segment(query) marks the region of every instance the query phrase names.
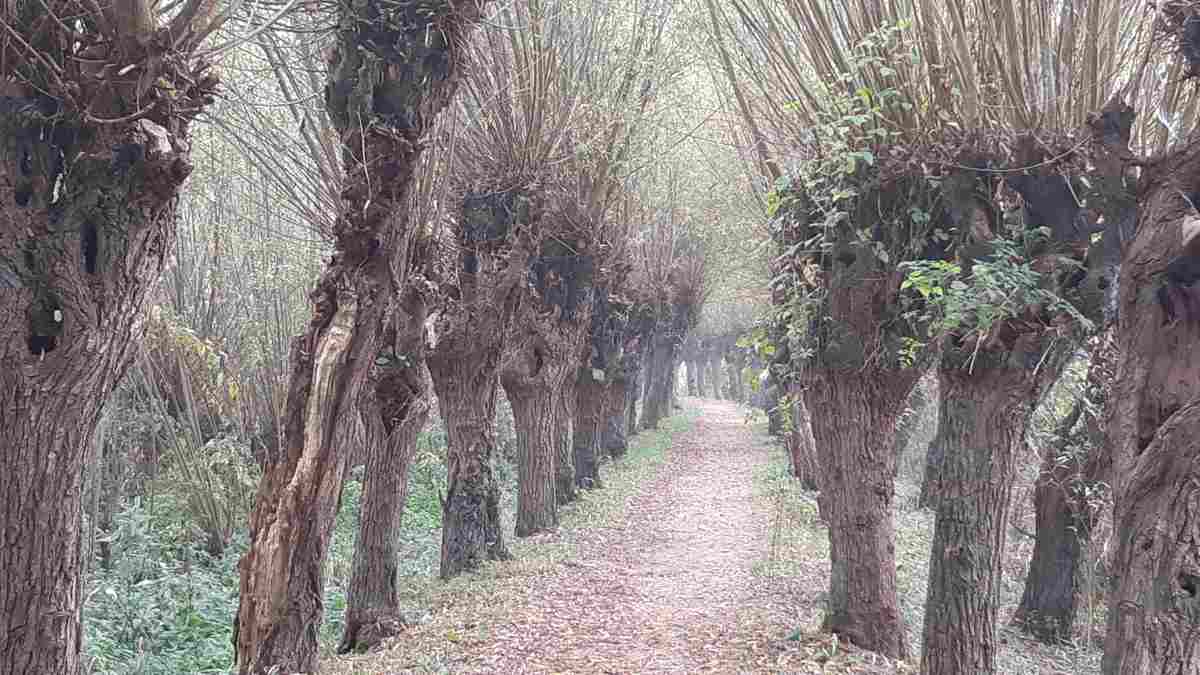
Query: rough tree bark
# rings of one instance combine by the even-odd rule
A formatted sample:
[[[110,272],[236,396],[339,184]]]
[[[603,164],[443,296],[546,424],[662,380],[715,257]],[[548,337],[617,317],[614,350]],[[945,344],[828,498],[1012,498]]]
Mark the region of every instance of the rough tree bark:
[[[1200,259],[1200,238],[1185,239],[1186,233],[1200,230],[1200,216],[1182,196],[1200,193],[1200,146],[1194,144],[1144,168],[1139,184],[1140,211],[1135,232],[1124,243],[1120,267],[1118,323],[1116,327],[1117,361],[1113,390],[1105,413],[1108,448],[1113,463],[1116,549],[1112,567],[1108,621],[1102,670],[1107,675],[1200,674],[1200,359],[1200,303],[1195,286],[1187,287],[1164,273]],[[1163,296],[1173,304],[1174,318],[1167,314]]]
[[[555,407],[554,421],[555,427],[555,450],[556,454],[555,475],[556,498],[560,506],[574,501],[578,498],[575,482],[574,439],[575,397],[575,374],[571,373],[560,389],[555,392],[553,403]]]
[[[794,383],[789,386],[791,394],[791,426],[785,439],[790,455],[792,475],[799,480],[803,488],[810,490],[819,489],[818,479],[817,452],[812,429],[811,417],[803,399],[803,394],[799,385]]]
[[[1016,461],[1024,442],[1025,429],[1040,394],[1059,377],[1071,350],[1071,341],[1049,332],[1019,334],[1012,345],[976,345],[973,339],[957,343],[957,337],[946,338],[939,367],[940,392],[939,424],[944,453],[937,489],[936,517],[926,605],[921,672],[928,675],[996,672],[996,625],[1003,554]]]
[[[600,437],[600,446],[603,453],[614,459],[624,456],[628,449],[628,443],[625,430],[626,396],[626,379],[621,375],[619,379],[612,379],[606,383],[603,389],[602,419]]]
[[[897,597],[894,555],[894,528],[890,509],[894,493],[894,427],[902,404],[918,376],[909,370],[868,369],[864,371],[810,368],[802,370],[806,405],[818,413],[811,418],[820,474],[819,508],[829,527],[831,570],[829,605],[823,627],[864,648],[897,658],[907,658],[908,649]]]
[[[398,5],[368,0],[341,6],[335,49],[331,52],[326,107],[341,142],[347,176],[334,229],[335,252],[313,291],[314,315],[304,333],[293,342],[282,456],[269,457],[250,522],[251,546],[241,562],[240,604],[235,627],[235,646],[239,673],[310,672],[317,668],[317,635],[323,612],[323,567],[342,485],[347,456],[334,442],[335,421],[349,412],[371,363],[388,299],[395,293],[389,257],[393,246],[404,239],[396,230],[396,213],[406,207],[424,134],[453,95],[461,68],[457,45],[479,17],[480,3],[442,2]]]
[[[205,29],[213,7],[188,5],[182,24],[155,28],[145,2],[125,2],[121,6],[138,10],[148,21],[131,24],[97,6],[52,0],[46,3],[8,3],[0,44],[0,314],[0,471],[5,484],[0,520],[0,670],[15,675],[74,675],[80,670],[80,512],[84,464],[101,408],[131,363],[143,327],[142,310],[174,241],[176,196],[190,171],[189,122],[211,102],[218,82],[192,54],[200,39],[191,30],[177,33],[178,43],[167,39],[170,30]],[[101,66],[134,70],[139,76],[103,79],[90,70]]]
[[[430,416],[431,390],[423,352],[424,303],[416,292],[411,292],[402,307],[398,299],[388,312],[380,342],[380,351],[360,395],[359,408],[365,427],[365,463],[359,521],[347,599],[343,633],[338,652],[361,651],[375,647],[384,639],[398,634],[402,626],[397,588],[400,526],[408,491],[408,471],[418,435]]]
[[[600,431],[604,408],[606,383],[595,379],[591,368],[583,368],[578,372],[576,386],[576,411],[573,436],[576,485],[582,488],[599,488],[603,487],[600,477]]]
[[[1058,441],[1045,450],[1042,467],[1035,489],[1036,537],[1021,601],[1013,620],[1022,630],[1048,644],[1068,642],[1071,638],[1076,614],[1081,573],[1091,532],[1101,514],[1096,502],[1102,498],[1098,493],[1111,473],[1105,448],[1102,412],[1111,388],[1116,355],[1111,336],[1100,337],[1092,356],[1085,391],[1058,429]]]
[[[499,487],[492,468],[495,443],[494,419],[498,384],[497,380],[499,339],[492,344],[474,344],[463,350],[447,350],[442,342],[429,358],[428,362],[438,399],[440,412],[448,434],[448,487],[442,503],[443,523],[440,575],[444,579],[479,567],[484,560],[505,560],[511,557],[504,543],[499,510]]]
[[[556,401],[578,368],[578,356],[583,350],[591,319],[592,297],[590,287],[576,298],[570,298],[571,307],[548,307],[532,285],[523,287],[526,293],[513,320],[500,371],[500,379],[513,410],[518,452],[518,498],[516,536],[523,537],[557,527],[556,465],[560,444],[561,421],[555,419]]]

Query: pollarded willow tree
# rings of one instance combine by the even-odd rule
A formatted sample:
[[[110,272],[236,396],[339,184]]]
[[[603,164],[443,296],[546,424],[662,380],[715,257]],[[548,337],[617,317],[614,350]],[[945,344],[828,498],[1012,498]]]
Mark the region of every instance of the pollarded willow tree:
[[[392,257],[412,238],[408,220],[399,216],[408,208],[414,174],[423,148],[423,137],[452,98],[462,72],[461,43],[482,14],[479,2],[382,3],[369,0],[339,7],[325,93],[326,111],[337,134],[345,176],[338,213],[333,225],[334,253],[311,295],[315,311],[305,331],[292,345],[283,446],[278,454],[268,457],[250,524],[252,546],[241,561],[241,589],[235,641],[239,673],[311,671],[316,668],[318,628],[323,616],[323,570],[348,454],[334,441],[339,420],[351,416],[375,358],[387,308],[398,289]]]
[[[450,437],[448,490],[444,508],[442,576],[452,576],[486,559],[507,556],[497,518],[498,495],[490,467],[497,382],[502,382],[514,410],[519,452],[518,536],[556,526],[558,497],[569,497],[574,481],[569,446],[572,380],[585,359],[596,279],[608,274],[609,255],[625,231],[606,215],[619,186],[618,176],[629,156],[637,120],[649,99],[652,58],[665,18],[661,5],[640,3],[629,14],[613,13],[598,3],[567,3],[515,5],[500,12],[506,21],[481,33],[472,56],[474,67],[464,92],[450,182],[457,213],[447,231],[459,258],[441,280],[447,299],[437,314],[430,366]]]
[[[864,1],[843,5],[802,2],[784,12],[767,3],[738,3],[740,24],[717,18],[718,30],[750,47],[737,52],[764,63],[744,84],[731,76],[746,125],[760,148],[789,143],[797,163],[772,205],[792,296],[787,311],[804,338],[798,347],[811,358],[801,373],[821,461],[822,513],[830,522],[832,578],[827,626],[866,647],[898,657],[907,653],[896,605],[890,509],[896,418],[933,346],[940,356],[942,442],[945,450],[923,643],[923,673],[994,672],[997,587],[1014,462],[1034,400],[1056,378],[1071,344],[1098,318],[1104,286],[1115,281],[1111,254],[1131,211],[1132,195],[1119,170],[1092,161],[1129,143],[1131,121],[1115,103],[1076,130],[1109,96],[1117,66],[1139,46],[1148,26],[1139,16],[1119,13],[1116,3],[1088,3],[1082,23],[1069,3],[1060,14],[1032,16],[979,3],[941,7],[916,3],[899,7]],[[1022,70],[992,51],[971,49],[998,35]],[[1055,60],[1042,59],[1041,44],[1053,40],[1064,46]],[[1021,42],[1036,27],[1043,39]]]
[[[1166,148],[1149,160],[1137,160],[1126,154],[1110,158],[1124,167],[1142,165],[1137,181],[1139,209],[1135,230],[1122,243],[1115,336],[1116,366],[1112,390],[1106,404],[1104,426],[1115,479],[1114,533],[1117,539],[1110,586],[1108,624],[1102,670],[1107,675],[1200,673],[1200,508],[1200,374],[1195,356],[1200,343],[1200,308],[1195,283],[1200,277],[1200,143],[1196,138],[1195,98],[1174,134],[1159,136]],[[1162,4],[1153,41],[1174,49],[1161,57],[1168,66],[1167,92],[1182,98],[1164,97],[1164,108],[1196,94],[1194,78],[1200,75],[1200,3],[1187,1]]]
[[[189,123],[212,101],[218,84],[200,45],[226,18],[215,1],[189,2],[168,9],[140,0],[101,4],[49,0],[5,3],[0,18],[0,159],[0,314],[4,325],[0,338],[0,468],[7,486],[0,521],[5,541],[0,550],[0,654],[6,673],[74,674],[80,669],[80,503],[84,458],[102,406],[130,364],[142,325],[140,311],[174,241],[176,196],[190,171]]]

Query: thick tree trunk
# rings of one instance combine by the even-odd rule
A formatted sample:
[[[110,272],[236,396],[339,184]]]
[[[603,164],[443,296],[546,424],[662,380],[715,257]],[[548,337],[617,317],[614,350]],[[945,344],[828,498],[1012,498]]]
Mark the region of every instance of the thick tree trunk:
[[[570,376],[560,389],[554,392],[553,402],[554,406],[555,444],[556,459],[554,468],[555,476],[556,499],[560,506],[577,500],[574,452],[574,424],[576,400],[576,385],[574,376]]]
[[[1114,530],[1118,544],[1113,566],[1116,576],[1109,598],[1109,617],[1102,671],[1107,675],[1195,675],[1200,672],[1200,402],[1194,402],[1171,415],[1131,466],[1124,485]]]
[[[1067,341],[1022,334],[1011,351],[989,352],[987,348],[945,347],[939,369],[941,400],[939,418],[944,454],[941,468],[923,633],[922,673],[927,675],[988,674],[996,672],[996,625],[1003,554],[1016,461],[1032,411],[1041,391],[1058,378],[1070,350],[1053,346]],[[1039,364],[1038,368],[1023,367],[1030,362]]]
[[[360,406],[366,431],[366,453],[359,523],[348,590],[343,635],[338,651],[344,653],[374,648],[384,639],[398,634],[402,626],[397,588],[400,527],[408,492],[408,472],[418,435],[428,419],[431,407],[428,377],[424,361],[414,364],[383,367],[366,387]]]
[[[699,385],[703,378],[699,374],[698,362],[694,359],[686,361],[685,365],[687,381],[687,395],[691,397],[695,397],[699,396]]]
[[[556,391],[542,388],[517,393],[506,387],[513,412],[517,439],[518,473],[518,507],[515,531],[516,537],[524,537],[540,532],[554,529],[558,525],[555,464],[559,443],[558,432],[560,428],[554,416]]]
[[[705,372],[707,365],[702,354],[697,360],[689,362],[689,373],[694,368],[696,387],[696,393],[690,395],[706,398],[708,394],[706,376]]]
[[[159,106],[154,83],[146,100],[138,101],[131,85],[80,75],[81,55],[63,52],[75,40],[87,40],[93,63],[143,68],[150,57],[137,45],[118,45],[95,33],[88,9],[68,21],[82,33],[67,34],[34,5],[10,4],[3,18],[6,30],[39,46],[36,64],[7,37],[0,46],[0,136],[0,328],[0,472],[4,485],[0,508],[0,670],[15,675],[76,675],[81,667],[80,527],[82,476],[100,410],[128,368],[143,330],[141,311],[175,239],[175,197],[191,169],[186,137],[189,119],[209,102],[217,82],[183,50],[156,71],[178,86],[171,106]],[[76,90],[71,108],[44,92],[62,92],[64,81]],[[83,110],[113,120],[100,126],[80,118]],[[41,69],[50,62],[62,69],[52,74]],[[117,120],[146,105],[146,113]],[[14,59],[22,74],[12,73]]]
[[[614,459],[620,458],[627,452],[628,446],[625,428],[625,412],[626,382],[622,379],[606,383],[604,387],[604,399],[602,414],[600,446],[603,453]]]
[[[1091,533],[1101,513],[1097,503],[1102,498],[1099,494],[1110,474],[1110,463],[1105,452],[1103,421],[1097,414],[1104,408],[1111,386],[1116,355],[1111,340],[1103,337],[1093,354],[1084,394],[1058,429],[1058,440],[1044,451],[1042,468],[1035,488],[1036,538],[1021,601],[1013,620],[1026,632],[1049,644],[1069,642],[1073,633],[1082,568]],[[1080,431],[1072,431],[1080,423]]]
[[[599,463],[601,458],[599,451],[600,426],[604,410],[605,397],[604,384],[595,381],[588,370],[580,371],[576,390],[577,396],[574,429],[574,454],[576,473],[576,485],[582,488],[601,488]]]
[[[395,292],[390,258],[404,238],[398,230],[408,222],[396,215],[406,208],[423,136],[453,95],[462,61],[453,53],[479,16],[479,6],[443,2],[393,11],[372,0],[341,6],[335,49],[331,56],[325,109],[339,134],[346,174],[338,217],[334,224],[335,252],[313,291],[314,315],[306,331],[292,345],[283,457],[269,458],[250,523],[251,546],[241,561],[241,584],[235,638],[238,671],[243,675],[271,672],[311,672],[317,669],[318,629],[323,617],[324,563],[342,486],[347,453],[333,441],[337,420],[348,414],[377,351],[376,346],[387,301]],[[387,53],[363,48],[382,34],[399,47]],[[374,105],[404,99],[411,115],[395,115]],[[440,26],[432,38],[427,28],[433,20]]]
[[[859,646],[895,658],[906,658],[908,653],[902,617],[898,608],[894,553],[895,542],[891,508],[894,491],[894,428],[900,406],[917,378],[907,371],[859,371],[807,369],[804,373],[805,402],[814,414],[811,419],[820,471],[819,509],[830,527],[831,584],[824,628]]]
[[[448,468],[447,491],[442,503],[443,517],[440,577],[446,579],[477,568],[486,560],[505,560],[511,558],[505,546],[499,508],[500,492],[492,467],[495,444],[494,422],[497,391],[497,345],[480,345],[481,349],[471,354],[461,351],[431,354],[428,362],[439,404],[439,409],[448,434],[447,462]]]

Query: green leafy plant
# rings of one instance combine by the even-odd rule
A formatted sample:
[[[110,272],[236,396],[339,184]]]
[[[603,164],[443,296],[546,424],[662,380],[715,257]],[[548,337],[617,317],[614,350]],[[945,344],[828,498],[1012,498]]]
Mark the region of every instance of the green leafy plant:
[[[975,333],[984,337],[1002,322],[1021,318],[1041,320],[1046,316],[1066,315],[1086,332],[1092,330],[1092,322],[1073,305],[1048,287],[1045,277],[1032,267],[1032,263],[1011,240],[999,239],[992,242],[992,253],[974,262],[968,274],[959,263],[941,260],[922,260],[900,263],[907,273],[900,290],[914,289],[924,301],[920,309],[907,312],[904,318],[927,326],[932,336]],[[905,353],[910,352],[916,345],[905,345]]]

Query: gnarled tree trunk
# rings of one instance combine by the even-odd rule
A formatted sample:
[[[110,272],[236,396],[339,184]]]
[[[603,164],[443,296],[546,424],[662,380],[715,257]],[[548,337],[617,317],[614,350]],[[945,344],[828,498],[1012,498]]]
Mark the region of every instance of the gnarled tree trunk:
[[[672,380],[676,346],[673,339],[659,336],[654,338],[648,353],[644,375],[646,382],[646,392],[640,424],[642,429],[657,429],[660,421],[671,414],[673,384]]]
[[[462,62],[455,53],[459,42],[477,19],[480,6],[438,1],[430,6],[385,7],[375,0],[341,6],[335,49],[331,55],[326,107],[341,142],[346,174],[340,211],[334,225],[335,252],[312,294],[315,312],[304,334],[292,343],[283,456],[269,458],[250,523],[251,547],[241,561],[241,589],[235,641],[239,673],[310,672],[316,669],[318,628],[323,616],[324,562],[341,491],[347,456],[333,441],[337,419],[348,414],[372,362],[387,300],[394,292],[390,255],[404,237],[397,229],[397,212],[406,207],[423,135],[453,96]],[[409,114],[399,115],[389,107],[397,100],[404,101]],[[382,32],[395,49],[376,50]]]
[[[447,462],[448,466],[447,492],[442,502],[443,518],[440,576],[445,579],[479,567],[484,560],[504,560],[510,558],[501,529],[499,487],[493,472],[492,459],[495,449],[494,425],[497,390],[498,345],[477,345],[477,351],[455,350],[449,353],[438,350],[430,355],[428,362],[438,399],[440,412],[448,434]]]
[[[4,38],[0,38],[0,280],[0,471],[4,484],[0,514],[0,670],[15,675],[75,675],[81,667],[80,526],[82,473],[101,408],[128,368],[142,333],[142,309],[175,239],[175,199],[191,168],[187,141],[189,121],[211,101],[217,82],[191,54],[196,42],[182,32],[168,59],[150,24],[121,25],[80,4],[70,16],[49,17],[46,4],[8,3],[3,15]],[[96,77],[101,67],[136,69],[140,78]],[[184,18],[203,30],[207,18],[191,7]],[[149,17],[149,5],[132,1],[126,5]]]
[[[627,452],[628,446],[625,428],[625,412],[626,382],[623,378],[607,382],[603,389],[603,400],[600,439],[600,447],[603,453],[614,459],[620,458]]]
[[[1200,215],[1179,193],[1194,195],[1200,190],[1200,146],[1194,145],[1145,169],[1140,182],[1140,212],[1135,233],[1123,249],[1120,269],[1116,375],[1105,424],[1113,466],[1115,507],[1114,528],[1116,542],[1102,672],[1106,675],[1200,674],[1200,358],[1200,302],[1195,288],[1163,275],[1169,266],[1195,265],[1200,252],[1200,234],[1188,242],[1185,233],[1200,230]],[[1168,315],[1164,295],[1176,311],[1175,317]]]
[[[1058,378],[1070,352],[1069,342],[1056,336],[1028,334],[1017,337],[1011,349],[993,350],[970,341],[958,346],[949,337],[939,367],[941,399],[939,418],[944,455],[941,467],[923,634],[922,674],[996,673],[996,626],[1003,554],[1016,461],[1033,408],[1042,391]]]

